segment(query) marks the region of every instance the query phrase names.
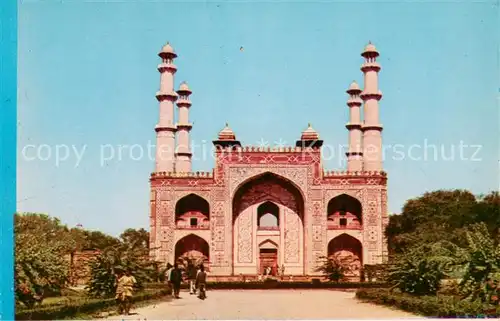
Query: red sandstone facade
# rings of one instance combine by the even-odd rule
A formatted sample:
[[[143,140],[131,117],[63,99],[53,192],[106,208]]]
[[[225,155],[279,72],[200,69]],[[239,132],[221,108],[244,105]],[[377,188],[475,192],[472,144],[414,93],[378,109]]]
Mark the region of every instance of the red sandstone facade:
[[[180,257],[188,255],[203,257],[210,268],[211,275],[220,276],[261,274],[268,265],[275,272],[283,267],[286,275],[314,275],[320,257],[338,254],[354,256],[358,265],[380,263],[387,257],[387,246],[383,232],[388,221],[387,210],[387,175],[382,169],[381,136],[382,127],[378,120],[378,103],[382,95],[378,89],[377,76],[380,67],[376,61],[379,52],[370,43],[361,55],[366,59],[361,68],[365,76],[365,87],[362,91],[354,82],[348,89],[350,118],[346,126],[349,131],[349,149],[347,153],[347,171],[325,171],[322,165],[321,147],[323,142],[310,126],[304,131],[295,146],[270,148],[242,146],[228,125],[221,131],[215,145],[216,163],[213,172],[191,172],[191,153],[189,145],[189,132],[191,128],[188,118],[190,88],[184,82],[176,93],[173,89],[173,79],[176,69],[173,61],[177,56],[168,43],[158,55],[163,59],[158,68],[161,74],[160,91],[157,95],[160,105],[160,120],[157,126],[157,151],[156,170],[151,175],[150,221],[151,255],[156,260],[172,263]],[[179,123],[173,124],[173,110],[175,101],[179,108]],[[361,120],[361,105],[364,105],[364,121]]]

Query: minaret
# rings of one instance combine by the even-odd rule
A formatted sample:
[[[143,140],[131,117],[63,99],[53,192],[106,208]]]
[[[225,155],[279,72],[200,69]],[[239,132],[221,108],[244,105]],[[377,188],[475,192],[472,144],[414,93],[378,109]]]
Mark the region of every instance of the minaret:
[[[382,94],[378,88],[378,73],[381,68],[376,59],[380,55],[371,41],[365,48],[361,55],[365,58],[365,62],[361,65],[361,70],[364,74],[364,89],[360,96],[364,103],[364,122],[362,127],[363,135],[363,169],[366,171],[382,171],[382,142],[381,133],[383,128],[379,121],[379,110],[378,101],[382,98]]]
[[[179,98],[177,101],[178,111],[179,109],[177,128],[177,145],[175,155],[176,159],[175,164],[175,172],[191,172],[191,163],[192,153],[190,147],[189,133],[193,125],[189,121],[189,109],[191,105],[191,102],[189,97],[192,93],[186,82],[183,82],[177,92]]]
[[[361,90],[356,82],[354,80],[346,92],[350,95],[347,104],[349,107],[349,122],[345,125],[349,132],[349,145],[347,153],[346,151],[347,161],[347,171],[362,171],[363,167],[362,136],[362,132],[361,113],[360,106],[362,105],[362,101],[360,97]]]
[[[161,75],[160,82],[160,89],[155,96],[159,102],[160,111],[158,124],[155,128],[157,135],[156,158],[156,172],[160,172],[164,171],[169,172],[174,172],[174,162],[175,134],[176,128],[174,124],[174,103],[177,99],[177,95],[174,90],[174,75],[178,68],[174,64],[174,60],[177,56],[172,47],[167,43],[158,55],[162,58],[162,63],[158,65],[158,69]]]

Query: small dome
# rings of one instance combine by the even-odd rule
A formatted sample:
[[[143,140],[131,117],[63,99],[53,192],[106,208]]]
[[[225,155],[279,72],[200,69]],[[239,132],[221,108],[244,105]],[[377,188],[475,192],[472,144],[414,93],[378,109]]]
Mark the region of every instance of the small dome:
[[[301,136],[301,140],[315,140],[319,139],[319,136],[317,132],[312,127],[310,123],[309,123],[307,129],[303,131]]]
[[[179,90],[188,91],[189,91],[189,87],[187,83],[186,82],[182,82],[180,85]]]
[[[226,123],[225,127],[219,132],[218,139],[222,141],[231,141],[236,140],[235,134],[234,133],[227,123]]]
[[[188,84],[186,82],[182,82],[179,87],[179,90],[177,92],[181,95],[190,95],[192,92],[189,88]]]
[[[354,81],[350,84],[349,89],[350,90],[360,90],[360,88],[356,81]]]
[[[160,57],[164,56],[166,57],[170,57],[174,58],[178,56],[177,55],[174,50],[172,46],[171,46],[169,42],[167,42],[167,44],[163,46],[160,53],[159,54]]]
[[[362,55],[363,56],[368,56],[375,57],[379,55],[379,54],[375,46],[370,41],[365,47],[363,52]]]
[[[355,95],[360,93],[361,91],[360,87],[359,86],[356,81],[353,81],[350,85],[347,91],[346,92],[351,95]]]

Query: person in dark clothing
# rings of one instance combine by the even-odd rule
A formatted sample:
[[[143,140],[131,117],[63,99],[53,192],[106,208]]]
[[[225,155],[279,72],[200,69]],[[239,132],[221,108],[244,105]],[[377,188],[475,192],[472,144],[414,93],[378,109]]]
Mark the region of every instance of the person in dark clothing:
[[[199,291],[199,295],[198,297],[203,300],[206,298],[206,280],[207,274],[204,269],[204,267],[205,266],[201,265],[199,270],[196,276],[196,287]]]
[[[195,294],[196,292],[195,282],[196,278],[197,271],[195,266],[190,261],[187,266],[187,278],[189,282],[189,288],[190,294]]]
[[[172,285],[175,299],[176,298],[180,298],[179,296],[182,279],[182,272],[179,268],[177,263],[175,263],[170,275],[170,281]]]

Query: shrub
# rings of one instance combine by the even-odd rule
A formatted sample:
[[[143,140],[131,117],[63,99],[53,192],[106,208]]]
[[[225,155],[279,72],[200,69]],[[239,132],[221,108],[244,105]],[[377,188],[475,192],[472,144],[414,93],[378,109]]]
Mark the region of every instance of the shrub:
[[[269,279],[269,281],[251,282],[207,282],[207,289],[259,289],[346,289],[369,288],[375,288],[388,287],[389,284],[377,282],[370,283],[364,282],[293,282],[281,281],[274,279]]]
[[[467,256],[464,261],[465,271],[462,282],[460,284],[461,289],[467,298],[473,301],[477,299],[483,302],[499,305],[500,289],[500,244],[495,244],[495,240],[491,237],[485,224],[481,223],[471,227],[471,230],[467,232],[467,239],[468,243]]]
[[[323,256],[319,258],[319,265],[316,269],[316,272],[321,272],[324,276],[326,278],[331,281],[338,282],[346,280],[347,274],[353,273],[353,265],[355,261],[353,257],[344,257],[339,254],[328,257]]]
[[[21,309],[16,311],[15,320],[54,320],[72,318],[82,315],[87,315],[115,306],[116,302],[114,298],[100,299],[94,299],[87,298],[78,300],[61,305],[49,305],[31,309]],[[133,297],[132,302],[138,302],[160,298],[165,296],[167,292],[166,288],[161,290],[147,291],[138,294]]]
[[[391,292],[386,289],[361,289],[356,292],[356,297],[362,301],[394,307],[410,312],[430,317],[448,318],[453,317],[496,317],[500,316],[500,309],[490,305],[485,305],[478,301],[471,302],[462,300],[458,297],[452,296],[418,296],[402,293]]]
[[[407,252],[395,256],[389,268],[388,280],[397,288],[406,293],[421,295],[436,294],[440,287],[442,281],[449,273],[453,272],[459,250],[455,245],[448,242],[440,242],[432,244],[423,244],[412,248]]]

